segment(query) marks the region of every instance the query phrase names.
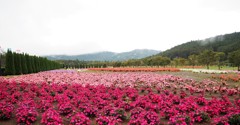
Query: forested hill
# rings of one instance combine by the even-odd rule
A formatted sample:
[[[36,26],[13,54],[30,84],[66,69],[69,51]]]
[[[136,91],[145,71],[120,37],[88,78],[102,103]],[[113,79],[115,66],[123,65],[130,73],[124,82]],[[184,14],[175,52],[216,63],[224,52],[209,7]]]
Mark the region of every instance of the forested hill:
[[[110,52],[106,52],[108,51],[95,53],[85,54],[72,56],[64,55],[54,55],[46,56],[48,59],[53,60],[74,60],[91,61],[122,61],[130,59],[139,59],[153,55],[157,54],[161,51],[146,49],[138,49],[127,52],[118,53]]]
[[[162,52],[157,55],[159,55],[166,56],[171,58],[180,57],[187,58],[189,55],[194,54],[198,54],[204,50],[209,49],[214,51],[223,52],[227,54],[230,52],[240,49],[240,32],[236,32],[229,34],[221,35],[209,38],[204,40],[192,41],[176,46],[168,50]]]

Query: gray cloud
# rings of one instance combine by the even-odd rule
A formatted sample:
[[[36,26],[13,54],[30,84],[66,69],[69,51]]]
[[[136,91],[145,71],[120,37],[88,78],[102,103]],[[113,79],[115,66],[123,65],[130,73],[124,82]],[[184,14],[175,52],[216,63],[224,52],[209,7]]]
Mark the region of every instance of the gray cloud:
[[[129,51],[135,49],[146,49],[165,50],[187,41],[199,39],[203,39],[217,35],[239,31],[240,27],[239,23],[240,19],[237,6],[240,5],[238,1],[230,0],[231,2],[211,0],[210,1],[204,0],[173,0],[165,1],[153,0],[149,1],[141,0],[123,0],[119,1],[109,0],[25,0],[0,0],[0,46],[5,49],[10,48],[13,50],[20,50],[27,53],[40,55],[59,54],[77,54],[101,51],[109,51],[120,52]]]

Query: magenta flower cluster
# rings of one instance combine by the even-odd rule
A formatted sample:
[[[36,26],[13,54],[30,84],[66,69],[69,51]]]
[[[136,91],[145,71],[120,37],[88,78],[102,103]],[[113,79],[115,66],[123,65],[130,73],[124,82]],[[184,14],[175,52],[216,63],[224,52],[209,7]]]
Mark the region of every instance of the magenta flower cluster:
[[[70,125],[90,125],[90,119],[82,113],[78,113],[76,114],[71,118]]]
[[[31,125],[33,123],[37,120],[38,113],[36,107],[35,109],[34,102],[32,101],[25,101],[27,102],[22,102],[20,103],[18,108],[16,110],[16,116],[17,122],[19,125],[23,124],[27,125]]]
[[[47,111],[43,113],[41,123],[45,125],[61,125],[62,123],[62,119],[60,115],[56,110],[52,109],[48,109]]]
[[[11,118],[12,117],[13,109],[14,111],[14,106],[10,103],[4,102],[0,102],[0,120],[6,120]]]

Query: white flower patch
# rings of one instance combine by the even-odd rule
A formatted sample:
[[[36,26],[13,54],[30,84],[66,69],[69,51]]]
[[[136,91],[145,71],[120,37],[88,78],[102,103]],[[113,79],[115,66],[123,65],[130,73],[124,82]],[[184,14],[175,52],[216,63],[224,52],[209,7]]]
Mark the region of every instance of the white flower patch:
[[[214,74],[227,74],[227,71],[218,70],[214,70],[200,69],[179,69],[182,71],[190,71],[196,73],[201,73]]]

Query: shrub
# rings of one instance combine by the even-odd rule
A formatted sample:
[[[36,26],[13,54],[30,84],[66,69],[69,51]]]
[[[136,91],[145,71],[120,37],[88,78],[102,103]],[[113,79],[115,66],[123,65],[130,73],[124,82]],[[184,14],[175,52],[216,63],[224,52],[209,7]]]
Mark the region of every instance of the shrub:
[[[26,105],[21,105],[17,110],[16,117],[17,119],[17,123],[20,124],[30,125],[36,121],[37,120],[37,116],[38,114],[35,107],[33,107]]]
[[[232,125],[236,125],[240,124],[240,114],[235,114],[230,117],[229,118],[229,124]]]
[[[58,109],[60,114],[66,116],[71,115],[71,114],[73,111],[73,106],[68,102],[64,103],[60,103],[58,106]]]
[[[127,116],[125,110],[121,108],[117,108],[119,109],[114,109],[111,113],[110,111],[110,116],[113,116],[117,118],[122,120],[123,121],[127,120]]]
[[[209,122],[210,120],[210,118],[208,114],[204,112],[198,112],[194,114],[193,117],[194,121],[198,123]]]
[[[7,120],[11,118],[14,107],[12,104],[4,102],[1,102],[0,105],[0,120]]]
[[[52,108],[52,104],[48,101],[46,100],[42,100],[39,102],[38,109],[40,109],[40,112],[44,112],[50,108]]]

